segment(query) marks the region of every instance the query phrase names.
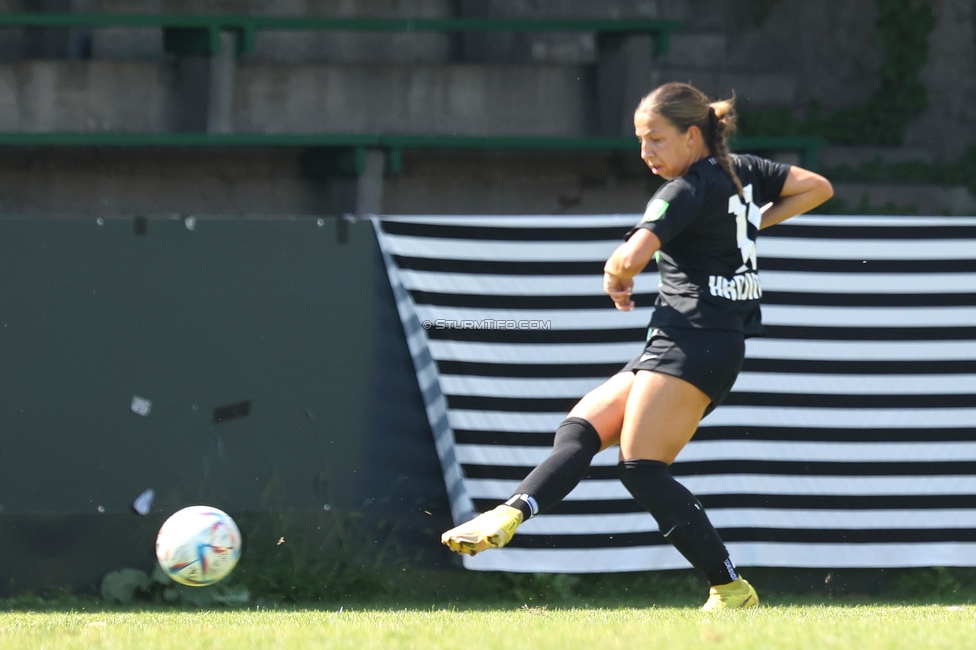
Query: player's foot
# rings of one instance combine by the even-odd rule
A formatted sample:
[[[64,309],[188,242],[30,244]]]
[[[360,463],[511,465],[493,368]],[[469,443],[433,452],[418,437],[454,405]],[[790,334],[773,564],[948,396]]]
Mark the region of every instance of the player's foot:
[[[523,513],[518,509],[505,505],[501,505],[490,511],[482,514],[470,521],[445,532],[440,540],[453,551],[460,554],[473,555],[490,548],[500,548],[507,544],[513,537],[517,528],[523,522]]]
[[[709,597],[702,608],[703,612],[724,609],[747,608],[758,607],[759,599],[756,591],[745,579],[739,578],[728,584],[710,587]]]

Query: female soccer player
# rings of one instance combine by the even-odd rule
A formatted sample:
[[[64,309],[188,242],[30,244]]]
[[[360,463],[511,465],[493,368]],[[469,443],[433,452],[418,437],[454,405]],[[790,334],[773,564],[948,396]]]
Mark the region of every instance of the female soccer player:
[[[605,263],[604,287],[618,310],[631,311],[633,279],[657,253],[660,287],[644,351],[609,380],[583,397],[556,431],[552,453],[527,476],[507,503],[443,534],[441,541],[458,554],[471,554],[508,544],[521,522],[548,509],[565,497],[580,481],[598,450],[620,444],[619,477],[629,492],[653,516],[666,539],[709,580],[710,590],[704,610],[757,606],[759,599],[753,587],[739,576],[728,552],[696,497],[670,475],[669,466],[696,432],[700,420],[726,398],[743,364],[746,338],[760,334],[760,287],[756,257],[757,231],[814,208],[834,194],[829,181],[813,172],[750,155],[730,155],[727,140],[734,127],[733,101],[710,102],[704,94],[688,84],[670,83],[655,89],[640,102],[633,118],[643,160],[653,173],[667,180],[649,202],[643,217]]]

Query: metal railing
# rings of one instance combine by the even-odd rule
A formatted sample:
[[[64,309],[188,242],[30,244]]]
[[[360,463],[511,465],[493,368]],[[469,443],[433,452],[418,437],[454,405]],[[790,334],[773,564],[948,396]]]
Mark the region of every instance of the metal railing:
[[[577,19],[555,18],[551,19],[465,18],[387,18],[212,15],[95,14],[45,13],[0,13],[0,28],[50,27],[73,28],[163,28],[168,42],[180,41],[191,35],[212,54],[220,52],[220,33],[226,31],[239,33],[238,53],[253,52],[256,32],[276,30],[416,33],[423,32],[587,32],[601,34],[646,34],[654,36],[654,52],[657,57],[666,54],[670,44],[670,34],[682,27],[680,21],[648,19]]]

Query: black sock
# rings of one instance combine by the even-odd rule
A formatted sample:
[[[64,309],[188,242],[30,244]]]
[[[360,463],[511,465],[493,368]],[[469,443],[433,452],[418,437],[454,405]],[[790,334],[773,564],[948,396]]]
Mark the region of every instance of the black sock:
[[[600,449],[602,442],[594,427],[584,419],[570,416],[560,424],[555,435],[553,449],[545,460],[528,474],[518,487],[515,493],[505,504],[520,509],[526,520],[537,514],[544,512],[562,500],[581,480],[589,467],[593,457]]]
[[[650,512],[657,522],[663,535],[694,567],[702,571],[711,586],[726,584],[735,580],[738,576],[727,550],[696,497],[672,477],[667,464],[658,461],[644,460],[630,460],[619,463],[621,481],[638,503]]]

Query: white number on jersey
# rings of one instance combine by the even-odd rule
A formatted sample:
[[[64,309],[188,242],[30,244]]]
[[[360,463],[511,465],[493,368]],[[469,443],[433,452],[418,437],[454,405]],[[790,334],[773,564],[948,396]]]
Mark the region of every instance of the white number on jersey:
[[[735,273],[739,273],[757,270],[756,239],[750,238],[747,225],[749,223],[753,224],[758,232],[761,221],[761,213],[759,208],[753,201],[753,188],[750,184],[743,187],[743,197],[736,195],[729,198],[729,212],[736,217],[737,244],[742,256],[743,264]],[[745,204],[741,199],[745,198]]]

